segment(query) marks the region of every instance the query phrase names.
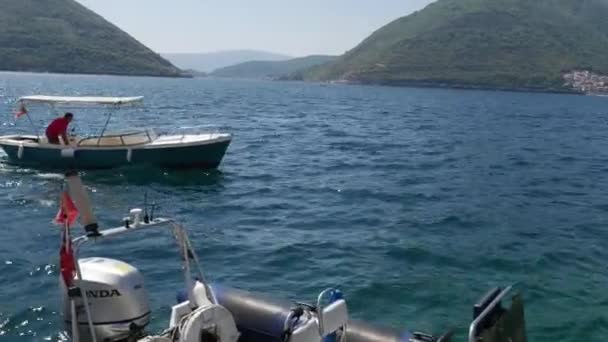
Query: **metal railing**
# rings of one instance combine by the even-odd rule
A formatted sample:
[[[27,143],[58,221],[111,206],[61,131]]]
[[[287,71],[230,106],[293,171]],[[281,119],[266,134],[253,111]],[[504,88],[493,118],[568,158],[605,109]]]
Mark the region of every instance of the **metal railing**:
[[[504,298],[512,289],[513,285],[506,288],[493,298],[493,299],[484,309],[473,321],[469,327],[468,342],[476,342],[479,324],[485,320],[490,314],[494,312],[494,311]]]
[[[149,128],[140,130],[112,133],[101,136],[88,136],[77,141],[76,146],[80,147],[85,146],[103,147],[118,146],[129,146],[146,144],[151,142],[162,136],[171,136],[178,137],[178,141],[182,144],[189,135],[209,134],[211,140],[221,136],[222,127],[217,125],[193,125],[191,126],[184,126],[173,128],[164,129],[157,134],[155,129]],[[141,136],[144,140],[133,143],[129,142],[127,138]],[[109,141],[117,139],[119,143],[104,143],[104,140]]]
[[[78,253],[80,249],[85,243],[118,236],[140,230],[156,228],[164,228],[172,231],[178,245],[184,264],[183,270],[186,289],[192,289],[192,278],[190,265],[191,259],[194,264],[198,279],[208,288],[208,284],[203,274],[199,260],[189,240],[185,229],[174,221],[170,219],[159,218],[148,221],[140,221],[139,217],[134,221],[119,227],[99,231],[94,234],[89,233],[72,239],[74,259],[78,261]],[[79,262],[75,262],[76,274],[76,284],[82,297],[88,324],[93,342],[97,340],[95,334],[91,311],[84,284]],[[81,341],[78,335],[78,315],[75,306],[75,300],[71,299],[72,314],[72,341],[77,342]],[[212,295],[209,299],[213,304],[218,302],[212,291],[207,291]]]
[[[219,137],[220,133],[223,128],[219,125],[209,124],[203,124],[199,125],[182,126],[165,130],[164,130],[158,134],[163,136],[170,135],[181,135],[180,142],[183,142],[184,138],[188,135],[195,135],[204,133],[209,134],[211,139]]]
[[[149,143],[156,139],[156,135],[153,129],[147,129],[143,130],[133,131],[121,133],[108,134],[101,136],[92,136],[80,139],[76,145],[79,146],[87,146],[86,143],[89,142],[95,142],[94,146],[98,147],[111,146],[126,146],[139,145]],[[145,139],[140,142],[134,143],[129,143],[125,142],[125,138],[132,137],[136,136],[140,136]],[[104,139],[112,140],[117,138],[120,140],[120,144],[101,144]]]

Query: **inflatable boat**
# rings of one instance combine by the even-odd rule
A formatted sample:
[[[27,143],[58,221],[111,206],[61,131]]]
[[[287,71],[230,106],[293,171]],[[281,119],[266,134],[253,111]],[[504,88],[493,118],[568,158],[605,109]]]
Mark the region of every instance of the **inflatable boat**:
[[[350,318],[345,289],[323,289],[312,303],[292,302],[208,282],[202,270],[201,265],[184,228],[172,219],[153,217],[146,208],[131,210],[118,227],[100,230],[89,204],[87,196],[77,175],[67,175],[68,192],[79,211],[86,235],[70,238],[69,222],[65,224],[60,255],[61,274],[60,291],[63,298],[63,315],[67,330],[73,341],[109,342],[114,341],[163,342],[388,342],[444,342],[453,340],[452,332],[436,334],[418,332],[414,330],[380,327]],[[157,332],[148,332],[151,310],[143,276],[136,267],[125,262],[100,256],[79,258],[80,251],[91,242],[110,243],[120,238],[133,238],[152,229],[168,229],[174,236],[183,271],[184,287],[175,290],[178,294],[165,329]],[[492,289],[473,305],[473,314],[468,332],[468,342],[525,342],[524,306],[521,297],[511,286]]]

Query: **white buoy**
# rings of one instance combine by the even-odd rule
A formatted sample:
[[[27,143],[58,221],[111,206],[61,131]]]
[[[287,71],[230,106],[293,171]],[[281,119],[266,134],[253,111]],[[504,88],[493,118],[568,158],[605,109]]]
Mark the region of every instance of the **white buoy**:
[[[127,162],[131,162],[132,154],[132,149],[128,149],[127,151],[127,155],[126,156]]]
[[[75,149],[69,148],[65,148],[67,149],[61,149],[61,157],[64,158],[74,158],[75,153]]]

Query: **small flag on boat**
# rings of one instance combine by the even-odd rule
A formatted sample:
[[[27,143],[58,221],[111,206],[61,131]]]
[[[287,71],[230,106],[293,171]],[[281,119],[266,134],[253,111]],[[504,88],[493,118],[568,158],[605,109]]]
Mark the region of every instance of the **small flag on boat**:
[[[54,220],[56,224],[67,225],[68,229],[74,222],[79,214],[78,209],[77,209],[67,191],[62,192],[61,202],[60,209],[56,216]]]
[[[62,244],[60,250],[60,272],[62,277],[65,284],[68,288],[73,286],[73,282],[76,270],[75,261],[71,241],[68,228],[63,231]]]
[[[27,109],[23,103],[20,103],[20,106],[17,112],[15,112],[15,119],[17,119],[23,115],[27,114],[28,113]]]

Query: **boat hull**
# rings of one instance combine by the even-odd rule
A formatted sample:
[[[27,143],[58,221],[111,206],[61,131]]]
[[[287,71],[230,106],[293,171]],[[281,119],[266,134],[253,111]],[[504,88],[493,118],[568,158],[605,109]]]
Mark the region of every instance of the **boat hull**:
[[[7,154],[9,162],[17,165],[55,169],[106,169],[134,165],[152,165],[170,168],[195,168],[214,169],[219,166],[230,143],[230,139],[223,139],[199,144],[190,144],[182,146],[142,146],[107,148],[76,147],[70,148],[39,145],[21,145],[12,143],[0,142],[0,146]]]

